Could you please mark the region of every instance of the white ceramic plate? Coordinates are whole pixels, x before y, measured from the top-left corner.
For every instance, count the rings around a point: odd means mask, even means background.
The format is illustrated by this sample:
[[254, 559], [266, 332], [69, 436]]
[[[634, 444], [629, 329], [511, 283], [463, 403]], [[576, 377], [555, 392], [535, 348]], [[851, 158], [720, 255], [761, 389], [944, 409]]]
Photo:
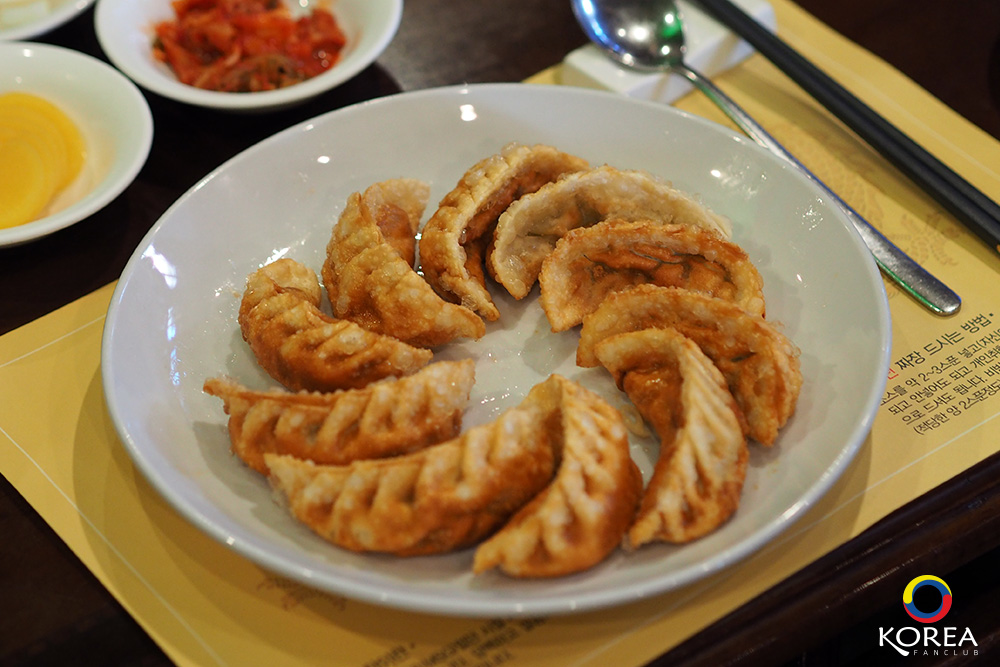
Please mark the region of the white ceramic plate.
[[[5, 5], [0, 1], [0, 9], [13, 10], [24, 16], [32, 16], [28, 21], [11, 23], [4, 22], [0, 15], [0, 41], [9, 40], [21, 40], [30, 39], [44, 34], [70, 21], [93, 4], [95, 0], [23, 0], [16, 5], [10, 1]], [[48, 11], [43, 11], [40, 7], [45, 7]], [[29, 8], [24, 7], [30, 4]]]
[[249, 93], [230, 93], [199, 89], [179, 82], [169, 67], [154, 59], [151, 48], [155, 23], [176, 18], [169, 0], [99, 0], [95, 12], [95, 28], [100, 43], [111, 62], [144, 88], [163, 96], [197, 106], [234, 111], [267, 111], [299, 104], [347, 81], [374, 61], [385, 49], [397, 31], [402, 13], [402, 0], [300, 0], [288, 4], [300, 13], [310, 11], [314, 7], [325, 7], [332, 11], [348, 40], [339, 61], [326, 72], [303, 82], [278, 90]]
[[17, 91], [39, 95], [60, 107], [79, 128], [86, 144], [86, 159], [79, 176], [55, 197], [42, 218], [19, 226], [0, 230], [0, 247], [19, 244], [42, 237], [69, 226], [95, 213], [117, 197], [136, 177], [148, 157], [153, 135], [153, 119], [145, 98], [135, 85], [115, 69], [96, 59], [73, 50], [42, 44], [11, 42], [0, 44], [0, 93]]
[[[886, 381], [891, 327], [882, 280], [862, 243], [840, 212], [800, 174], [728, 130], [663, 106], [580, 89], [502, 84], [422, 91], [390, 97], [337, 111], [279, 133], [221, 166], [172, 206], [141, 243], [125, 269], [110, 306], [103, 343], [103, 379], [109, 409], [126, 449], [149, 480], [181, 513], [207, 533], [266, 568], [315, 587], [380, 604], [432, 612], [469, 615], [552, 614], [623, 603], [682, 586], [739, 561], [787, 528], [830, 487], [851, 461], [868, 432]], [[652, 546], [633, 554], [617, 553], [587, 573], [550, 581], [522, 581], [470, 574], [472, 552], [408, 559], [349, 553], [325, 543], [274, 503], [266, 481], [231, 456], [221, 402], [200, 391], [205, 378], [227, 373], [256, 388], [275, 385], [260, 372], [242, 340], [236, 318], [246, 276], [264, 263], [286, 255], [320, 269], [331, 227], [349, 194], [379, 180], [406, 176], [429, 181], [433, 203], [451, 189], [468, 167], [511, 141], [548, 143], [597, 163], [649, 170], [673, 181], [734, 221], [734, 235], [763, 273], [769, 314], [801, 348], [805, 384], [797, 411], [772, 450], [754, 447], [742, 504], [733, 519], [714, 534], [684, 547]], [[553, 371], [581, 381], [621, 407], [628, 404], [603, 372], [573, 365], [577, 333], [552, 334], [536, 299], [537, 290], [520, 304], [495, 292], [503, 316], [480, 342], [448, 345], [437, 358], [475, 357], [478, 376], [465, 426], [491, 420]], [[656, 444], [636, 438], [632, 452], [648, 475]]]

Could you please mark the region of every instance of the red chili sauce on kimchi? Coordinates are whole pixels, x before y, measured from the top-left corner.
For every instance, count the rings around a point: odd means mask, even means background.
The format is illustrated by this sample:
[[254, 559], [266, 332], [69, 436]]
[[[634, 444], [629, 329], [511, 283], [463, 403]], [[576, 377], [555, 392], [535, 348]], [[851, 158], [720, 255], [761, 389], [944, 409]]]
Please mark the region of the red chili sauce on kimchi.
[[172, 5], [177, 19], [156, 24], [153, 46], [154, 57], [168, 65], [182, 82], [199, 88], [227, 92], [252, 92], [278, 89], [298, 83], [322, 73], [336, 63], [345, 44], [345, 36], [331, 12], [318, 7], [308, 15], [295, 19], [281, 0], [173, 0]]

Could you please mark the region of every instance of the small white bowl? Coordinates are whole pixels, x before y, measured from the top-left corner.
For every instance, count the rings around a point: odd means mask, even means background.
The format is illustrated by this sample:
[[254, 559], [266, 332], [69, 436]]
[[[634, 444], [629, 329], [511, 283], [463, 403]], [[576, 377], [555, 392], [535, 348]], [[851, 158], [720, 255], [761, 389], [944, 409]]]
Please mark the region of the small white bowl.
[[140, 90], [116, 70], [93, 57], [62, 47], [24, 42], [0, 42], [0, 93], [15, 91], [36, 94], [59, 106], [78, 126], [86, 145], [86, 159], [80, 175], [56, 197], [44, 217], [22, 225], [0, 230], [0, 247], [15, 245], [36, 239], [67, 227], [95, 213], [113, 200], [132, 182], [146, 161], [151, 147], [153, 132], [152, 114]]
[[167, 65], [156, 60], [152, 51], [155, 24], [161, 21], [175, 19], [170, 0], [98, 0], [95, 13], [95, 26], [98, 40], [111, 62], [141, 86], [150, 91], [181, 102], [215, 109], [235, 111], [269, 111], [301, 103], [344, 83], [369, 65], [382, 53], [396, 33], [402, 16], [402, 0], [336, 0], [324, 2], [316, 0], [296, 0], [294, 12], [308, 12], [313, 7], [329, 7], [347, 37], [347, 43], [337, 63], [324, 73], [302, 82], [282, 89], [249, 93], [235, 93], [204, 90], [180, 82]]
[[95, 0], [48, 0], [50, 10], [42, 16], [21, 24], [8, 26], [0, 23], [0, 41], [27, 40], [46, 33], [70, 21], [94, 3]]

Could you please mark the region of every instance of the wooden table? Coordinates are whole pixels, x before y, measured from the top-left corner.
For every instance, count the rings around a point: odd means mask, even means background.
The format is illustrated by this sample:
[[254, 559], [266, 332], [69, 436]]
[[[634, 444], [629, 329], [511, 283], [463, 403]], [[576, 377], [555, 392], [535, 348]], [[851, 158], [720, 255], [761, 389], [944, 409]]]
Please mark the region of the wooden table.
[[[378, 62], [341, 87], [300, 108], [265, 116], [232, 116], [190, 108], [147, 94], [155, 118], [156, 135], [148, 162], [132, 186], [105, 209], [84, 222], [28, 245], [0, 251], [0, 335], [115, 280], [142, 236], [176, 198], [225, 159], [281, 129], [317, 114], [377, 96], [447, 84], [521, 80], [561, 60], [565, 54], [585, 42], [566, 0], [479, 1], [407, 0], [400, 32]], [[1000, 664], [1000, 574], [1000, 456], [995, 456], [884, 519], [865, 533], [676, 648], [657, 662], [664, 665], [815, 665], [868, 664], [865, 653], [877, 647], [874, 633], [883, 615], [898, 606], [898, 594], [914, 567], [946, 578], [974, 598], [953, 621], [960, 627], [973, 617], [980, 629], [988, 622], [991, 632], [976, 633], [985, 664]], [[77, 664], [170, 664], [166, 657], [6, 480], [0, 479], [0, 661], [4, 665]], [[953, 9], [935, 0], [798, 0], [798, 4], [897, 67], [984, 130], [1000, 139], [1000, 8], [994, 0], [970, 0]], [[94, 35], [92, 9], [39, 41], [66, 46], [104, 58]], [[924, 44], [937, 44], [936, 54], [929, 56]], [[878, 664], [892, 664], [882, 650]], [[926, 664], [910, 657], [905, 664]]]

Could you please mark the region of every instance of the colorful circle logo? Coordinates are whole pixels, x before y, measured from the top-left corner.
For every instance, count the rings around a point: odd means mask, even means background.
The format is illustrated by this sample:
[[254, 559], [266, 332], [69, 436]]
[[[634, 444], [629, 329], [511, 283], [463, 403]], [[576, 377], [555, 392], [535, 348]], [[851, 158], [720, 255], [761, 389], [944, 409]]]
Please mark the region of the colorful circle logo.
[[[941, 620], [949, 612], [952, 602], [952, 594], [948, 585], [940, 578], [929, 575], [922, 575], [913, 579], [906, 587], [903, 594], [904, 608], [911, 618], [922, 623], [931, 623]], [[915, 592], [925, 586], [930, 586], [936, 589], [941, 595], [941, 602], [939, 607], [935, 610], [928, 612], [921, 611], [915, 606], [914, 596]]]

